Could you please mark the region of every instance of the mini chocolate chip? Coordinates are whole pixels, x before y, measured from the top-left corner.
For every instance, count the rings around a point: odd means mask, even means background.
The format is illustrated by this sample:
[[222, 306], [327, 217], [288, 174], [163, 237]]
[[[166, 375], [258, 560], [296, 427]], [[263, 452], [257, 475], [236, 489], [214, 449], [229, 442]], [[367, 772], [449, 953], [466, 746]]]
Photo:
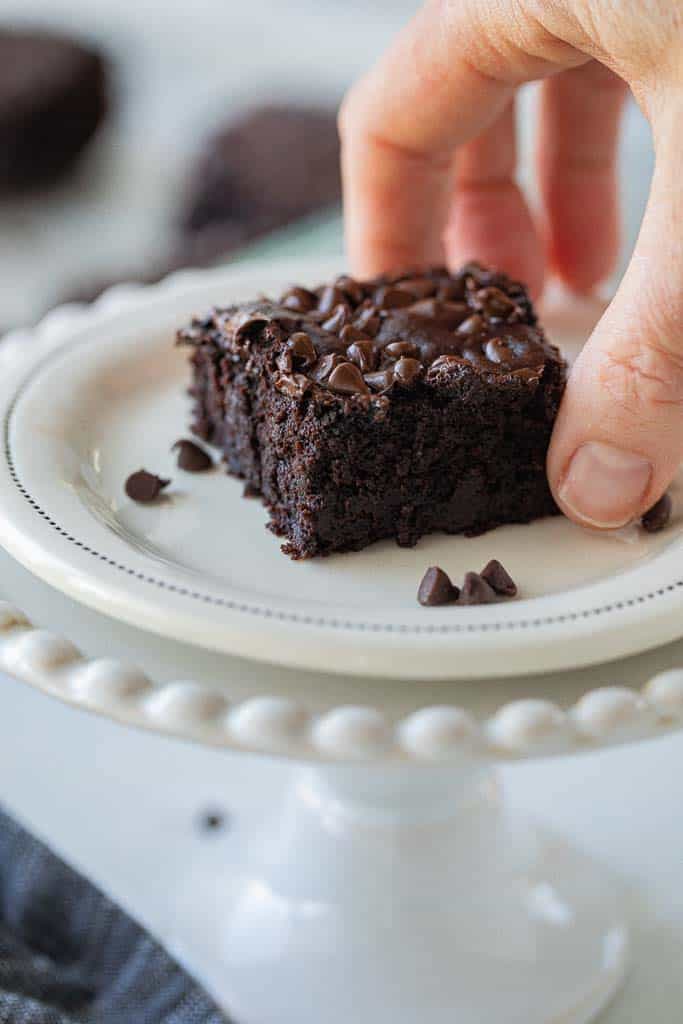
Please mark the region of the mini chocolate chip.
[[495, 559], [491, 559], [481, 572], [481, 578], [485, 580], [493, 589], [498, 594], [503, 596], [514, 597], [517, 593], [517, 586], [501, 563]]
[[432, 566], [426, 570], [418, 589], [417, 600], [422, 606], [434, 606], [443, 605], [456, 600], [459, 595], [458, 588], [453, 586], [449, 577], [439, 566]]
[[319, 311], [325, 313], [331, 313], [338, 305], [346, 303], [346, 297], [342, 290], [334, 285], [329, 285], [324, 288], [318, 304]]
[[344, 302], [337, 305], [334, 310], [332, 316], [323, 322], [322, 326], [324, 329], [333, 333], [339, 333], [344, 326], [348, 323], [350, 316], [350, 310], [348, 305]]
[[295, 286], [287, 290], [281, 298], [279, 304], [286, 308], [303, 313], [307, 313], [316, 307], [318, 301], [316, 295], [306, 289]]
[[290, 338], [288, 342], [288, 346], [296, 362], [302, 366], [307, 367], [313, 365], [317, 358], [317, 354], [310, 336], [304, 332], [296, 332]]
[[646, 531], [651, 533], [660, 531], [667, 525], [670, 519], [672, 511], [672, 499], [666, 491], [662, 496], [642, 517], [642, 526]]
[[458, 604], [463, 605], [474, 605], [492, 603], [496, 602], [497, 598], [496, 593], [487, 581], [483, 579], [480, 575], [474, 572], [466, 572], [462, 588], [458, 600]]
[[403, 357], [396, 362], [393, 368], [395, 379], [405, 385], [410, 385], [422, 374], [423, 367], [420, 361], [416, 359], [407, 357]]
[[433, 298], [422, 300], [413, 304], [409, 310], [412, 315], [431, 318], [440, 326], [448, 330], [454, 330], [466, 318], [469, 310], [465, 303], [445, 302]]
[[291, 398], [300, 398], [310, 386], [310, 380], [304, 375], [295, 373], [291, 375], [281, 375], [275, 382], [275, 386], [277, 390]]
[[397, 342], [393, 342], [385, 346], [384, 351], [390, 356], [397, 359], [403, 356], [417, 357], [419, 354], [419, 348], [414, 344], [407, 341], [401, 341]]
[[410, 306], [414, 301], [412, 295], [393, 286], [389, 285], [378, 288], [376, 292], [374, 298], [375, 305], [380, 309], [385, 310], [400, 308]]
[[128, 476], [125, 485], [125, 491], [128, 497], [139, 503], [149, 503], [158, 498], [162, 490], [170, 484], [170, 480], [161, 478], [142, 469]]
[[260, 497], [261, 493], [258, 487], [248, 481], [244, 486], [243, 491], [243, 498], [248, 499], [254, 499]]
[[488, 340], [484, 347], [484, 351], [487, 358], [490, 362], [498, 364], [511, 362], [515, 360], [515, 355], [506, 339], [497, 337]]
[[411, 304], [409, 311], [411, 315], [433, 319], [436, 317], [439, 306], [438, 300], [434, 298], [426, 298]]
[[248, 343], [264, 326], [271, 322], [272, 317], [262, 314], [243, 314], [241, 319], [235, 324], [234, 337], [236, 342], [241, 343], [245, 341]]
[[311, 378], [319, 383], [324, 381], [329, 376], [333, 369], [343, 361], [340, 356], [335, 353], [328, 353], [320, 358], [318, 362], [310, 372]]
[[332, 372], [328, 381], [328, 386], [335, 391], [345, 394], [368, 394], [368, 387], [365, 382], [358, 367], [350, 362], [341, 362]]
[[375, 344], [371, 341], [366, 339], [353, 342], [346, 350], [346, 354], [349, 359], [358, 366], [363, 373], [372, 371], [376, 368], [378, 359], [378, 352]]
[[473, 298], [473, 302], [476, 308], [482, 310], [488, 317], [499, 319], [506, 319], [517, 310], [516, 303], [506, 294], [501, 289], [494, 286], [490, 286], [476, 291]]
[[461, 322], [457, 328], [457, 333], [460, 334], [472, 335], [480, 332], [484, 326], [484, 319], [478, 314], [473, 314]]
[[383, 391], [389, 389], [393, 383], [394, 379], [393, 372], [389, 369], [372, 373], [368, 373], [364, 375], [365, 382], [375, 391]]
[[395, 284], [396, 289], [407, 292], [417, 300], [428, 298], [434, 296], [437, 290], [437, 283], [430, 278], [418, 277], [406, 279]]
[[353, 341], [365, 340], [368, 336], [362, 330], [352, 324], [348, 324], [343, 327], [340, 333], [340, 338], [342, 342], [349, 346]]
[[351, 302], [356, 306], [362, 302], [365, 296], [361, 284], [351, 277], [347, 275], [342, 275], [335, 281], [335, 285], [342, 290]]
[[181, 469], [188, 472], [203, 472], [213, 467], [213, 461], [208, 453], [193, 441], [185, 439], [181, 439], [174, 444], [172, 450], [178, 450], [177, 466]]
[[452, 280], [448, 280], [440, 284], [437, 293], [437, 298], [443, 301], [454, 301], [458, 302], [464, 300], [466, 293], [464, 278], [457, 278]]
[[361, 312], [354, 320], [354, 324], [367, 336], [372, 338], [376, 336], [381, 326], [381, 321], [374, 306], [370, 306]]

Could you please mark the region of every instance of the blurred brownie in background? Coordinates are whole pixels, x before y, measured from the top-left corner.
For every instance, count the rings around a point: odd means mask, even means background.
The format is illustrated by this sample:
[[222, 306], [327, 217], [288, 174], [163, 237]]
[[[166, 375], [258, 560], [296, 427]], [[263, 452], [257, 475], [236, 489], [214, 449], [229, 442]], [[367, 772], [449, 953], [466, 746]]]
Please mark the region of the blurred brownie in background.
[[289, 107], [267, 106], [247, 113], [218, 132], [207, 144], [199, 159], [182, 219], [185, 238], [190, 252], [196, 252], [198, 263], [339, 202], [341, 195], [338, 136], [334, 111]]
[[105, 61], [100, 54], [67, 37], [46, 32], [0, 28], [0, 192], [16, 192], [49, 185], [61, 178], [73, 165], [95, 133], [107, 111], [107, 73]]

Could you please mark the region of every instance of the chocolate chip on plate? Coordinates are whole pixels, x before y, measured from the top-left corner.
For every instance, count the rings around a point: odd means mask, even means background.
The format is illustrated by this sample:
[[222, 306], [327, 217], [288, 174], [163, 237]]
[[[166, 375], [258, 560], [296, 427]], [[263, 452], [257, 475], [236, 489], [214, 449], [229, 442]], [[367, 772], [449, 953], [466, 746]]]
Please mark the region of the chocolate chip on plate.
[[487, 582], [499, 596], [514, 597], [517, 593], [517, 586], [501, 563], [496, 559], [491, 559], [480, 573], [481, 578]]
[[419, 586], [417, 597], [419, 603], [424, 606], [439, 606], [455, 601], [459, 595], [459, 589], [452, 584], [447, 574], [439, 566], [433, 566], [427, 569]]
[[477, 573], [473, 572], [466, 572], [462, 588], [458, 600], [458, 604], [463, 605], [475, 605], [493, 603], [497, 601], [497, 596], [495, 591], [491, 585]]
[[177, 463], [178, 467], [187, 472], [203, 472], [213, 467], [213, 461], [208, 453], [193, 441], [185, 439], [180, 439], [173, 445], [172, 450], [178, 452]]
[[643, 516], [641, 521], [643, 529], [651, 533], [660, 531], [667, 525], [670, 519], [672, 511], [672, 499], [666, 491], [662, 496]]
[[128, 497], [139, 503], [149, 503], [157, 499], [164, 488], [170, 484], [170, 480], [161, 478], [142, 469], [128, 476], [125, 485], [125, 491]]

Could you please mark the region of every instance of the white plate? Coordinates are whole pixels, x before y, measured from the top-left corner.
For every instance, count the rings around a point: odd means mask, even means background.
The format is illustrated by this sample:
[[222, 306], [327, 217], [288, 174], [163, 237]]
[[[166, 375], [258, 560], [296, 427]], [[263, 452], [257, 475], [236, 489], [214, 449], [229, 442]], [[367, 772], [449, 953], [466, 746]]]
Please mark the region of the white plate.
[[[266, 516], [259, 503], [241, 498], [242, 486], [219, 471], [195, 476], [177, 471], [170, 448], [188, 430], [187, 353], [172, 346], [173, 331], [194, 312], [321, 273], [294, 266], [274, 274], [273, 269], [180, 275], [155, 288], [117, 291], [92, 311], [60, 310], [35, 333], [3, 352], [0, 412], [4, 426], [4, 452], [0, 474], [0, 536], [9, 552], [43, 579], [83, 602], [135, 625], [206, 647], [273, 662], [341, 672], [430, 678], [507, 675], [586, 664], [642, 650], [682, 635], [683, 542], [679, 520], [656, 537], [636, 531], [617, 537], [591, 535], [558, 518], [499, 530], [475, 539], [432, 535], [410, 551], [386, 542], [357, 553], [295, 564], [279, 552], [279, 541], [264, 529]], [[492, 607], [422, 609], [414, 594], [426, 565], [441, 564], [457, 580], [467, 569], [479, 569], [491, 557], [498, 557], [518, 580], [522, 598]], [[174, 479], [167, 498], [150, 508], [128, 502], [122, 487], [128, 474], [141, 466]], [[546, 310], [548, 332], [560, 341], [577, 343], [597, 307]]]

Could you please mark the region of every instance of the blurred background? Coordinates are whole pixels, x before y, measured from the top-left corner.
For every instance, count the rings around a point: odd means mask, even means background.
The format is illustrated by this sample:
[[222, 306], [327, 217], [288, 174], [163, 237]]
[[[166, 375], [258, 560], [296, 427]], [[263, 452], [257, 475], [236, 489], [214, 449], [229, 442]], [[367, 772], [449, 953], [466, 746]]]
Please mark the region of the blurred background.
[[[35, 321], [50, 307], [66, 299], [90, 299], [108, 283], [126, 279], [153, 279], [176, 267], [262, 255], [342, 255], [333, 115], [344, 90], [378, 55], [418, 3], [407, 0], [297, 0], [285, 3], [280, 0], [197, 0], [183, 5], [161, 0], [0, 0], [0, 27], [11, 41], [16, 30], [57, 32], [74, 38], [103, 58], [107, 106], [92, 140], [73, 143], [79, 153], [56, 180], [31, 184], [31, 169], [44, 164], [43, 146], [55, 143], [30, 120], [36, 105], [43, 105], [52, 124], [58, 124], [66, 69], [26, 55], [12, 61], [8, 42], [0, 53], [0, 154], [9, 118], [32, 157], [20, 186], [3, 187], [0, 169], [0, 330]], [[624, 258], [633, 242], [647, 192], [652, 160], [648, 129], [633, 103], [627, 113], [622, 153], [622, 188], [626, 224]], [[532, 188], [529, 172], [534, 100], [532, 88], [520, 106], [522, 146], [521, 177]], [[80, 67], [81, 78], [69, 87], [92, 91], [94, 80]], [[3, 103], [2, 89], [16, 97], [11, 104]], [[324, 113], [288, 115], [290, 108]], [[222, 141], [212, 149], [211, 139], [222, 132]], [[277, 112], [257, 113], [276, 104]]]

